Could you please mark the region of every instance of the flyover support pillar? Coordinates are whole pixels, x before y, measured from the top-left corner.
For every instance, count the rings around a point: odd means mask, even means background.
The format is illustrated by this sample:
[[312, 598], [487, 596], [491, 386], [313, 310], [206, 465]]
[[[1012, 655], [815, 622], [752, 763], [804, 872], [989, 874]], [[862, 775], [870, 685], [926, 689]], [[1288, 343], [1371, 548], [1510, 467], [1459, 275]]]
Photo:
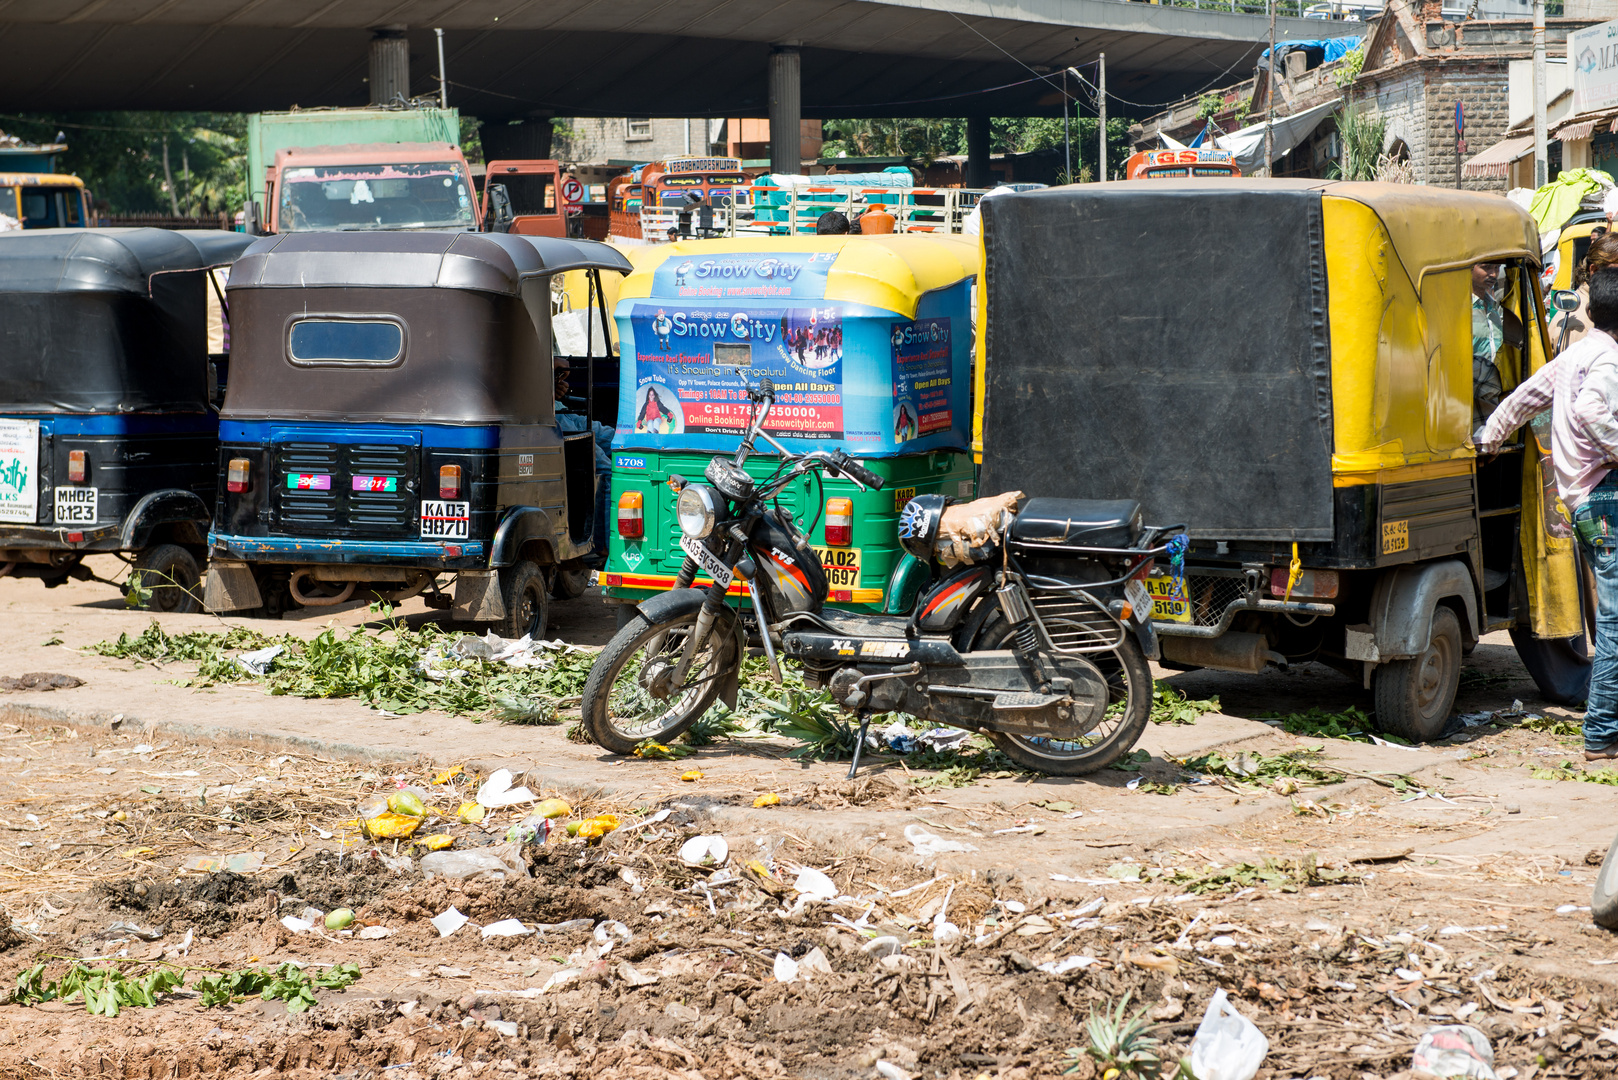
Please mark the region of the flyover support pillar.
[[974, 115], [967, 118], [967, 164], [964, 187], [979, 189], [990, 187], [990, 117], [983, 115]]
[[801, 173], [801, 71], [799, 49], [794, 45], [777, 45], [772, 47], [769, 59], [769, 117], [772, 172], [793, 175]]
[[409, 99], [409, 63], [408, 42], [404, 26], [391, 25], [374, 29], [369, 48], [369, 84], [371, 105], [380, 105]]

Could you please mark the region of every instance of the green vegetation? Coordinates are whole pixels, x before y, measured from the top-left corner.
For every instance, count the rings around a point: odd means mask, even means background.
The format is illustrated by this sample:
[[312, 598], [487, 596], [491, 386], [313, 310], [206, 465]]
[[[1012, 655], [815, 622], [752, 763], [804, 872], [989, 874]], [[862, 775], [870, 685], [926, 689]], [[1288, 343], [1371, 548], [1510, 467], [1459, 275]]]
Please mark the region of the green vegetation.
[[[90, 1015], [117, 1016], [123, 1008], [156, 1006], [158, 996], [184, 988], [188, 972], [202, 975], [194, 985], [205, 1007], [225, 1005], [255, 996], [265, 1000], [283, 1000], [289, 1013], [305, 1012], [317, 1003], [314, 992], [318, 988], [344, 989], [362, 975], [358, 964], [341, 964], [312, 972], [287, 962], [272, 970], [251, 968], [233, 971], [163, 965], [141, 976], [131, 976], [118, 966], [91, 967], [76, 959], [57, 980], [46, 981], [44, 961], [19, 973], [10, 1003], [28, 1006], [50, 1001], [81, 999]], [[136, 964], [144, 962], [110, 960], [108, 965]]]
[[[1084, 1049], [1104, 1076], [1119, 1080], [1159, 1076], [1162, 1065], [1159, 1055], [1160, 1041], [1149, 1033], [1151, 1026], [1146, 1020], [1144, 1007], [1127, 1016], [1132, 994], [1126, 993], [1115, 1009], [1090, 1012], [1084, 1029], [1089, 1045]], [[1079, 1062], [1075, 1061], [1065, 1072], [1077, 1072]], [[1075, 1048], [1068, 1052], [1073, 1059], [1080, 1056]]]
[[[1302, 736], [1341, 739], [1364, 743], [1370, 742], [1375, 725], [1371, 716], [1358, 708], [1350, 707], [1333, 713], [1315, 706], [1305, 711], [1286, 714], [1262, 714], [1254, 718], [1264, 721], [1280, 721], [1279, 726], [1289, 733]], [[1382, 736], [1386, 741], [1400, 743], [1405, 741], [1396, 737]]]
[[1184, 693], [1161, 681], [1154, 681], [1150, 720], [1155, 723], [1173, 725], [1189, 725], [1205, 714], [1219, 711], [1220, 703], [1217, 696], [1207, 699], [1189, 699]]
[[[904, 156], [926, 166], [941, 157], [967, 153], [965, 119], [884, 118], [825, 121], [822, 156], [879, 157]], [[1065, 147], [1061, 117], [996, 118], [990, 119], [990, 153], [1024, 153]], [[1075, 174], [1094, 176], [1097, 162], [1098, 122], [1094, 117], [1073, 117], [1068, 122]], [[1119, 119], [1108, 121], [1107, 132], [1109, 173], [1117, 176], [1132, 150], [1128, 132], [1131, 120]], [[1067, 90], [1088, 104], [1091, 92], [1070, 76]]]
[[1612, 786], [1618, 786], [1618, 770], [1610, 769], [1583, 770], [1570, 761], [1564, 761], [1554, 767], [1530, 767], [1531, 775], [1537, 779], [1564, 781], [1574, 781]]

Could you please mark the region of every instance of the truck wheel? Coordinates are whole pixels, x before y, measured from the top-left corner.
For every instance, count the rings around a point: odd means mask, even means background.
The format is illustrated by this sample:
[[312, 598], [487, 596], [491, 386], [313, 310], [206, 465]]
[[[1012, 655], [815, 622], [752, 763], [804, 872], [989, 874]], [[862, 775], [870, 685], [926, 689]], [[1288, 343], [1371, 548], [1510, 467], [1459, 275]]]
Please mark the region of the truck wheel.
[[562, 570], [558, 569], [555, 575], [551, 590], [552, 597], [559, 601], [569, 601], [583, 595], [589, 585], [589, 572], [585, 570]]
[[147, 594], [140, 606], [144, 609], [172, 613], [193, 613], [201, 611], [201, 578], [197, 561], [186, 548], [173, 544], [162, 544], [137, 552], [130, 575], [131, 586], [137, 586]]
[[1566, 638], [1536, 638], [1529, 627], [1515, 626], [1510, 629], [1510, 636], [1522, 662], [1545, 699], [1555, 704], [1576, 705], [1585, 701], [1588, 695], [1592, 666], [1585, 635]]
[[1445, 729], [1458, 687], [1463, 643], [1459, 622], [1451, 608], [1440, 606], [1434, 609], [1429, 646], [1425, 651], [1412, 659], [1389, 662], [1376, 670], [1373, 681], [1377, 725], [1383, 732], [1414, 742], [1426, 742], [1439, 738]]
[[499, 571], [501, 597], [505, 610], [505, 616], [497, 625], [497, 633], [503, 637], [515, 639], [526, 635], [536, 641], [544, 637], [548, 614], [548, 586], [543, 569], [532, 560], [521, 560]]

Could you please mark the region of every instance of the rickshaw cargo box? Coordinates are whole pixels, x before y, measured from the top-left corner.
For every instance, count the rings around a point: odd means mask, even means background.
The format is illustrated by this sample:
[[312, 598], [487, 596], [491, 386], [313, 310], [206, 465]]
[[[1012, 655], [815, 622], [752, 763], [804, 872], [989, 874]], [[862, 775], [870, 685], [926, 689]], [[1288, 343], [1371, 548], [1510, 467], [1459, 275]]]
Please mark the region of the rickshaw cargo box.
[[1192, 536], [1255, 540], [1329, 540], [1333, 537], [1331, 349], [1320, 190], [1303, 184], [1157, 180], [1066, 187], [1015, 194], [982, 203], [987, 311], [980, 490], [1024, 490], [1065, 498], [1139, 497], [1147, 520], [1190, 522]]

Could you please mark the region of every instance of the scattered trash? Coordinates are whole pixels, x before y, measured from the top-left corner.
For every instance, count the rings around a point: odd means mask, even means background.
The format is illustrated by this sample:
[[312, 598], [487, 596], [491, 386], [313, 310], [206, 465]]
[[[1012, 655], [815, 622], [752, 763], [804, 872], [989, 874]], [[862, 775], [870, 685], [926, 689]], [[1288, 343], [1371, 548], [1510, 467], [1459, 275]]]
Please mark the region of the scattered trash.
[[456, 838], [450, 834], [432, 834], [421, 839], [420, 843], [430, 851], [440, 851], [452, 847]]
[[452, 905], [444, 912], [430, 920], [432, 924], [438, 931], [441, 938], [451, 936], [468, 922], [468, 917], [460, 912]]
[[396, 813], [389, 811], [364, 820], [363, 827], [367, 834], [376, 839], [402, 839], [410, 837], [421, 825], [423, 820], [420, 816]]
[[293, 934], [307, 932], [313, 929], [313, 921], [293, 916], [285, 916], [280, 919], [281, 924]]
[[485, 807], [477, 802], [462, 802], [455, 813], [458, 821], [468, 824], [477, 824], [483, 822], [487, 811]]
[[1038, 970], [1057, 975], [1061, 975], [1074, 970], [1080, 970], [1090, 966], [1097, 962], [1095, 957], [1079, 955], [1072, 955], [1060, 960], [1038, 965]]
[[512, 918], [499, 921], [482, 927], [481, 932], [482, 938], [487, 939], [491, 937], [509, 937], [524, 936], [532, 933], [520, 920]]
[[1190, 1070], [1200, 1080], [1252, 1080], [1266, 1057], [1269, 1047], [1268, 1040], [1252, 1022], [1241, 1015], [1229, 1002], [1224, 989], [1215, 990], [1193, 1038], [1190, 1051]]
[[867, 744], [878, 750], [884, 745], [900, 754], [909, 754], [923, 749], [937, 751], [960, 749], [971, 736], [970, 732], [961, 729], [941, 727], [922, 731], [912, 730], [903, 719], [896, 721], [881, 731], [867, 736]]
[[511, 788], [514, 778], [510, 770], [500, 769], [495, 772], [480, 786], [476, 795], [476, 802], [486, 808], [496, 808], [528, 802], [532, 802], [537, 799], [527, 787]]
[[633, 933], [627, 925], [618, 920], [606, 920], [594, 927], [593, 936], [600, 947], [598, 955], [605, 956], [616, 944], [625, 943], [633, 939]]
[[816, 946], [808, 952], [797, 964], [798, 976], [806, 980], [810, 980], [820, 975], [830, 975], [834, 973], [832, 968], [823, 950]]
[[420, 863], [423, 872], [451, 879], [480, 879], [500, 881], [528, 876], [526, 864], [518, 853], [508, 844], [499, 847], [474, 850], [432, 852], [422, 857]]
[[377, 940], [391, 936], [396, 932], [394, 929], [382, 926], [367, 926], [361, 928], [356, 935], [361, 939], [368, 940]]
[[601, 814], [582, 822], [568, 825], [568, 834], [589, 840], [598, 841], [603, 837], [619, 828], [620, 820], [615, 814]]
[[119, 921], [108, 927], [107, 933], [113, 935], [123, 934], [145, 941], [156, 941], [165, 936], [164, 927], [143, 928], [133, 923]]
[[485, 1026], [506, 1037], [516, 1037], [518, 1033], [518, 1024], [514, 1021], [485, 1020]]
[[240, 654], [236, 658], [237, 664], [251, 675], [262, 676], [267, 675], [273, 661], [285, 651], [285, 645], [278, 644]]
[[248, 852], [225, 856], [192, 856], [182, 863], [182, 870], [194, 872], [215, 873], [224, 871], [245, 875], [256, 873], [263, 868], [266, 856], [264, 852]]
[[713, 835], [699, 835], [685, 842], [680, 849], [679, 854], [682, 861], [686, 866], [700, 868], [721, 866], [728, 860], [728, 844], [723, 836]]
[[811, 900], [829, 901], [836, 898], [840, 891], [834, 882], [824, 873], [811, 867], [803, 867], [794, 882], [794, 888], [800, 894]]
[[773, 973], [776, 980], [781, 983], [790, 983], [797, 980], [799, 972], [799, 964], [784, 953], [778, 952], [774, 961]]
[[577, 979], [582, 973], [582, 969], [572, 968], [563, 968], [553, 973], [547, 980], [540, 990], [542, 994], [566, 985]]
[[915, 856], [924, 858], [948, 852], [970, 852], [978, 850], [975, 846], [958, 841], [946, 840], [927, 831], [918, 824], [906, 825], [903, 835], [913, 846]]
[[1476, 1028], [1465, 1025], [1446, 1025], [1430, 1028], [1422, 1035], [1415, 1048], [1411, 1070], [1446, 1078], [1474, 1078], [1478, 1080], [1499, 1080], [1494, 1068], [1494, 1053], [1488, 1038]]
[[693, 769], [685, 772], [680, 775], [679, 779], [684, 782], [694, 782], [699, 781], [704, 778], [704, 774], [701, 770]]
[[874, 1064], [876, 1071], [886, 1080], [913, 1080], [912, 1074], [895, 1064], [884, 1059], [878, 1059]]
[[753, 808], [762, 808], [779, 805], [781, 801], [780, 796], [775, 793], [771, 792], [760, 795], [753, 802]]
[[657, 976], [644, 973], [635, 968], [627, 962], [622, 962], [615, 970], [619, 978], [632, 987], [640, 987], [654, 984], [659, 981]]
[[438, 773], [432, 778], [431, 783], [436, 786], [444, 784], [455, 778], [463, 773], [463, 765], [456, 765]]
[[336, 931], [348, 928], [355, 920], [354, 912], [347, 908], [339, 908], [325, 915], [324, 924], [328, 930]]
[[870, 955], [880, 958], [899, 954], [903, 948], [903, 943], [899, 938], [889, 935], [885, 935], [874, 938], [861, 947], [861, 952]]

